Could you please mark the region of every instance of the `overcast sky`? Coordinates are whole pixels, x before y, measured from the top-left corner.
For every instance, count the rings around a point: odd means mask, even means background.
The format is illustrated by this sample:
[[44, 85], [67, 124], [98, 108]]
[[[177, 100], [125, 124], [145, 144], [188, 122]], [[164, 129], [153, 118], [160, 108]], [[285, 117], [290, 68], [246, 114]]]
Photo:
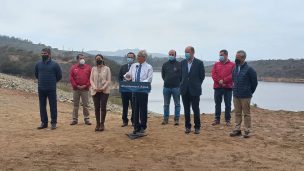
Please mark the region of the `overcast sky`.
[[145, 49], [149, 52], [167, 53], [171, 49], [176, 49], [179, 55], [183, 55], [185, 46], [192, 45], [196, 50], [196, 57], [206, 60], [216, 60], [218, 56], [218, 50], [227, 49], [233, 58], [237, 50], [243, 49], [247, 52], [249, 60], [270, 59], [304, 58], [302, 51], [304, 50], [304, 0], [298, 0], [190, 0], [86, 0], [0, 0], [0, 34], [29, 39], [36, 43], [41, 43], [62, 49], [86, 50], [114, 51], [119, 49], [134, 48]]

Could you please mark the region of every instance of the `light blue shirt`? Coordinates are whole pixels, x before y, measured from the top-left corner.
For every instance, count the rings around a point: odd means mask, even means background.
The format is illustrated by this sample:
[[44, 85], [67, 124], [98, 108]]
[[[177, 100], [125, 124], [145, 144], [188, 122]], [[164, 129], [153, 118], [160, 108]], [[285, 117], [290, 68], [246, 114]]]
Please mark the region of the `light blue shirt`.
[[190, 72], [194, 58], [194, 56], [191, 62], [187, 61], [188, 63], [188, 74]]

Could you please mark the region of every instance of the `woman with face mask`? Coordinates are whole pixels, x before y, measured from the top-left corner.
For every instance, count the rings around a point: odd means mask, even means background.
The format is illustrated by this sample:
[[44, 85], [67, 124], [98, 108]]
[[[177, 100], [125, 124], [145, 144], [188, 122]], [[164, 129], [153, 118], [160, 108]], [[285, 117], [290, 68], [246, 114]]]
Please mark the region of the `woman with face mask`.
[[104, 57], [100, 54], [99, 54], [95, 56], [96, 66], [93, 67], [91, 73], [90, 79], [91, 87], [91, 94], [93, 99], [95, 110], [96, 122], [96, 126], [95, 131], [102, 131], [105, 129], [104, 124], [106, 116], [106, 112], [107, 110], [106, 108], [109, 95], [110, 91], [111, 76], [111, 72], [109, 67], [105, 65], [104, 61]]

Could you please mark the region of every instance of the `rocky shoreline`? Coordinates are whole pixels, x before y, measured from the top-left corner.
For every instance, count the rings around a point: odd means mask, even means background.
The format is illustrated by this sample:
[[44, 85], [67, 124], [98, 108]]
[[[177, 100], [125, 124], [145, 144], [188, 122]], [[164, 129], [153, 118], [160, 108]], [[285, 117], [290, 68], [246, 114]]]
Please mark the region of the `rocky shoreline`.
[[[17, 90], [29, 93], [38, 94], [37, 83], [37, 81], [36, 80], [21, 78], [22, 77], [13, 76], [1, 73], [0, 74], [0, 88], [10, 89], [15, 90]], [[73, 103], [73, 97], [72, 92], [68, 92], [57, 88], [57, 97], [59, 102]], [[108, 105], [107, 110], [110, 111], [121, 112], [122, 110], [121, 106], [108, 102]], [[93, 108], [94, 107], [93, 102], [90, 97], [90, 105], [89, 103], [90, 108]]]

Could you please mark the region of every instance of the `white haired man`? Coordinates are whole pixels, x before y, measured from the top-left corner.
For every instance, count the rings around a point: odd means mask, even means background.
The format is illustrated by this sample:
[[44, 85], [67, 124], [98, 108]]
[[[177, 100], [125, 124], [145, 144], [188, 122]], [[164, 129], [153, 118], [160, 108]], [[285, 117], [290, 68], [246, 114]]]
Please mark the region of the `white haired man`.
[[[137, 55], [137, 62], [133, 64], [132, 65], [129, 70], [125, 75], [126, 80], [131, 80], [134, 82], [152, 82], [153, 70], [152, 66], [146, 62], [146, 60], [148, 56], [147, 52], [144, 50], [140, 50]], [[133, 134], [144, 133], [147, 127], [147, 117], [148, 97], [148, 93], [140, 92], [136, 92], [138, 93], [134, 93], [135, 99], [135, 105], [134, 110], [135, 108], [134, 117], [134, 129]]]

